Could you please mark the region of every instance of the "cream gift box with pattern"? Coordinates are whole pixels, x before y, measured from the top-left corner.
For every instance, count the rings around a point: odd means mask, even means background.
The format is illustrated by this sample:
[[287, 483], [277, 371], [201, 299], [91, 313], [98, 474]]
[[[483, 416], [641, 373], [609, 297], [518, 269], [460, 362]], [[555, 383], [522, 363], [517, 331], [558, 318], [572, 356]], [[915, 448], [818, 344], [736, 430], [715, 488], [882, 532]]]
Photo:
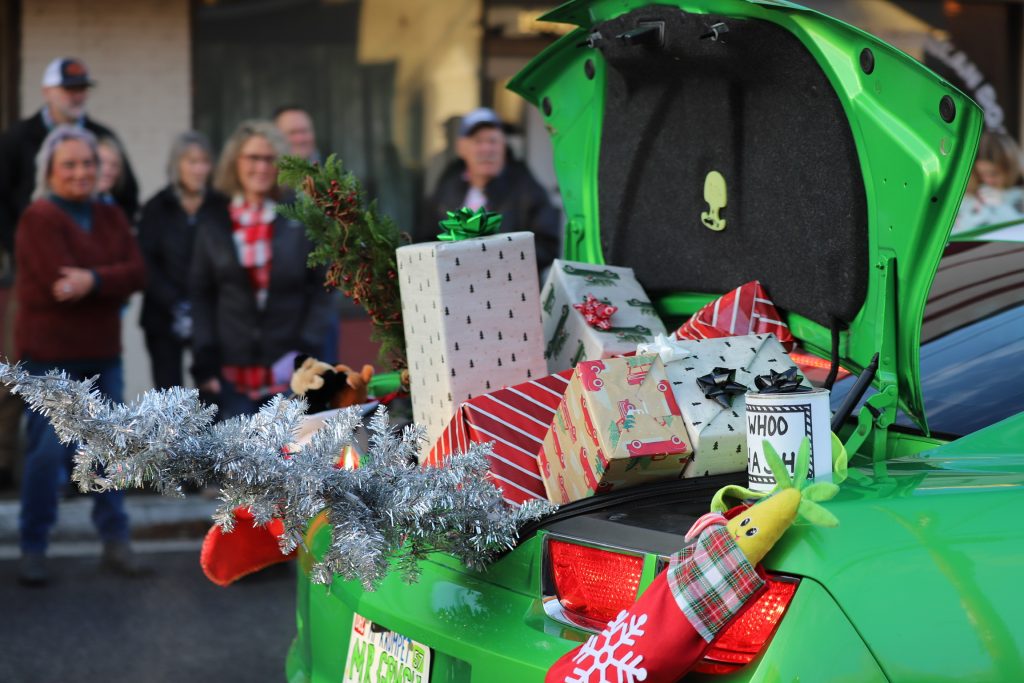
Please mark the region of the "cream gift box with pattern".
[[533, 233], [513, 232], [449, 242], [432, 242], [404, 246], [396, 250], [414, 421], [427, 429], [428, 444], [435, 442], [463, 401], [486, 392], [547, 375], [540, 318], [538, 278]]

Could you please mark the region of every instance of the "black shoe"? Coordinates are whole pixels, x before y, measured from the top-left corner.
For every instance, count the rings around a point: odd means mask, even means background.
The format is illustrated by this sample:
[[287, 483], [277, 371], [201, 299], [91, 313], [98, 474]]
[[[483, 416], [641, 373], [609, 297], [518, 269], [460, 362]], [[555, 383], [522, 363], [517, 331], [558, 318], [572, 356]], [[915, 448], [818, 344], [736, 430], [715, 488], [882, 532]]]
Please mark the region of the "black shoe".
[[46, 556], [42, 553], [23, 553], [21, 557], [19, 565], [18, 582], [24, 586], [39, 587], [47, 585], [50, 578]]
[[101, 562], [101, 567], [104, 571], [130, 578], [140, 578], [154, 575], [154, 570], [150, 567], [140, 564], [129, 543], [125, 542], [105, 542]]

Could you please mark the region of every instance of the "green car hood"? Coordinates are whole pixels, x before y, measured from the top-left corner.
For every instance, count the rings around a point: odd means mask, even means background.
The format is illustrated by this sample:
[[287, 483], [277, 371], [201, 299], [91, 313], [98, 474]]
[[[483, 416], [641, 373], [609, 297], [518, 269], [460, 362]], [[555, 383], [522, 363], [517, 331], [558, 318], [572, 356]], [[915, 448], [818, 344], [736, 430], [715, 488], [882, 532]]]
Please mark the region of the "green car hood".
[[1024, 592], [1018, 586], [1024, 561], [1024, 526], [1020, 522], [1024, 493], [1024, 415], [1019, 415], [937, 449], [911, 457], [895, 458], [870, 470], [856, 471], [828, 507], [841, 521], [836, 529], [793, 527], [764, 563], [772, 570], [802, 575], [825, 585], [875, 655], [890, 680], [1024, 681]]
[[579, 26], [538, 55], [508, 86], [541, 109], [553, 142], [554, 161], [568, 221], [565, 254], [568, 259], [631, 266], [668, 317], [685, 315], [714, 296], [757, 278], [786, 315], [792, 332], [809, 349], [828, 359], [836, 342], [842, 366], [859, 373], [880, 353], [876, 387], [898, 397], [900, 406], [926, 431], [919, 377], [919, 336], [925, 300], [970, 173], [982, 123], [981, 111], [969, 98], [909, 56], [849, 25], [788, 3], [740, 0], [682, 0], [664, 5], [632, 1], [576, 0], [549, 13], [545, 19]]

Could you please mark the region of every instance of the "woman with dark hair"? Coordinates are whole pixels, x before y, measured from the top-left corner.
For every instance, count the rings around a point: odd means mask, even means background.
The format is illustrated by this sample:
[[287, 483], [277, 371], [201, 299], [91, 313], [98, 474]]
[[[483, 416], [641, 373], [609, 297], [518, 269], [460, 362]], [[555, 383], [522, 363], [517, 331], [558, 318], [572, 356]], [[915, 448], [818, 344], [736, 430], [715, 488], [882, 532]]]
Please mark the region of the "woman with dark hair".
[[165, 388], [183, 385], [183, 355], [192, 333], [192, 317], [188, 291], [188, 279], [191, 263], [196, 226], [208, 216], [218, 202], [208, 190], [213, 161], [211, 149], [206, 137], [194, 130], [177, 135], [172, 144], [167, 169], [168, 185], [151, 198], [144, 207], [138, 225], [138, 237], [147, 268], [147, 282], [140, 322], [144, 332], [155, 388]]
[[278, 216], [275, 205], [282, 197], [277, 181], [277, 160], [286, 150], [286, 144], [276, 127], [268, 121], [248, 121], [241, 123], [226, 144], [216, 170], [214, 187], [227, 196], [198, 225], [190, 279], [193, 317], [194, 379], [199, 389], [216, 398], [223, 418], [254, 412], [266, 399], [287, 389], [295, 355], [300, 352], [315, 356], [322, 345], [332, 303], [330, 293], [324, 288], [325, 271], [307, 268], [306, 261], [312, 247], [301, 224]]
[[[54, 128], [43, 142], [36, 160], [38, 177], [33, 201], [21, 215], [16, 235], [16, 293], [18, 304], [14, 344], [26, 370], [37, 375], [60, 369], [75, 379], [97, 378], [96, 388], [112, 401], [122, 401], [123, 379], [120, 339], [121, 309], [129, 295], [144, 286], [144, 263], [122, 209], [95, 201], [99, 157], [95, 136], [80, 127], [64, 125]], [[21, 493], [20, 542], [22, 554], [19, 577], [24, 584], [45, 584], [49, 578], [46, 559], [49, 532], [55, 521], [61, 484], [67, 481], [76, 445], [62, 444], [44, 415], [28, 409], [24, 472]], [[128, 519], [124, 509], [123, 492], [111, 491], [95, 494], [92, 518], [104, 543], [103, 566], [128, 576], [143, 573], [130, 551]]]

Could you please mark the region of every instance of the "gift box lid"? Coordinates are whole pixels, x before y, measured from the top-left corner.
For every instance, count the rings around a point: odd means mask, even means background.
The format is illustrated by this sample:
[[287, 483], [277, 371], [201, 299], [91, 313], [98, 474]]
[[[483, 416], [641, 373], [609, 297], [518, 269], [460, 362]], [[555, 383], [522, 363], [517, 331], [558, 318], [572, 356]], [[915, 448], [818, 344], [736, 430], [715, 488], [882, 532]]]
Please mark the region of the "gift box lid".
[[680, 316], [744, 282], [759, 279], [782, 310], [795, 336], [810, 350], [831, 358], [833, 330], [838, 330], [840, 362], [858, 373], [880, 354], [876, 386], [897, 395], [901, 407], [926, 430], [919, 379], [919, 335], [926, 297], [969, 176], [982, 125], [982, 112], [966, 95], [907, 55], [854, 27], [790, 3], [762, 0], [676, 0], [655, 5], [632, 0], [614, 3], [574, 0], [542, 18], [579, 26], [535, 58], [508, 86], [540, 108], [552, 136], [556, 169], [567, 215], [566, 259], [630, 266], [666, 316]]

